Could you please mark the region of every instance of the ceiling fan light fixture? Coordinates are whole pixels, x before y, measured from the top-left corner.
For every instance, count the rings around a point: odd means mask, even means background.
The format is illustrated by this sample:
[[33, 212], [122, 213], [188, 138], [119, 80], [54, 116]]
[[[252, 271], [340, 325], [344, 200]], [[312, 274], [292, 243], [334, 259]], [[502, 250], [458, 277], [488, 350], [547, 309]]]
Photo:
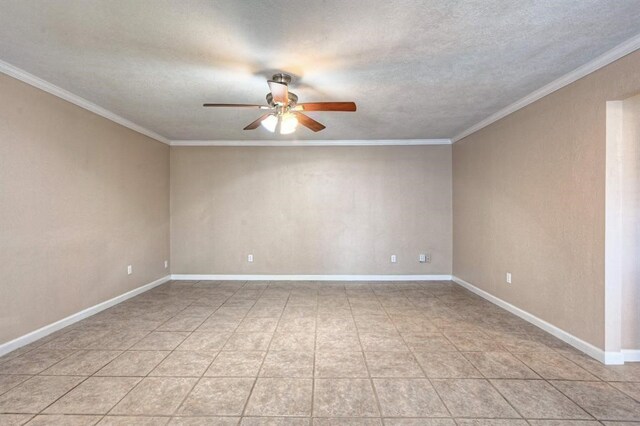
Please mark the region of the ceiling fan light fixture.
[[269, 116], [266, 119], [262, 120], [260, 124], [266, 129], [271, 132], [275, 132], [278, 122], [278, 117], [277, 119], [276, 115], [273, 114]]
[[285, 113], [287, 114], [282, 115], [280, 123], [280, 134], [289, 134], [293, 133], [296, 129], [298, 125], [298, 121], [295, 115], [290, 113]]

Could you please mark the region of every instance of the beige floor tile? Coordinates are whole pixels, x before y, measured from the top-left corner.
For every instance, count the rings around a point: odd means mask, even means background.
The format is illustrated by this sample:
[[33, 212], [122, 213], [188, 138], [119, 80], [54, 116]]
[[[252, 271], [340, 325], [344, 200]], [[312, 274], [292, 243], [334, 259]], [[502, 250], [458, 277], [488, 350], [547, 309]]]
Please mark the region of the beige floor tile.
[[400, 333], [411, 350], [417, 352], [456, 352], [457, 348], [441, 333]]
[[499, 351], [504, 351], [505, 349], [495, 340], [483, 334], [475, 332], [445, 332], [444, 334], [447, 339], [452, 342], [457, 349], [463, 352], [476, 352]]
[[276, 331], [270, 345], [270, 349], [276, 351], [295, 351], [310, 352], [314, 351], [315, 343], [315, 333], [311, 332], [298, 332]]
[[590, 414], [599, 420], [637, 421], [640, 417], [640, 402], [636, 401], [608, 384], [601, 382], [556, 381], [552, 381], [551, 383]]
[[313, 408], [313, 413], [314, 417], [376, 417], [380, 416], [378, 408], [371, 383], [368, 379], [316, 379], [315, 384]]
[[483, 378], [480, 373], [461, 353], [455, 352], [418, 352], [414, 355], [424, 371], [427, 377], [432, 378]]
[[111, 410], [110, 414], [137, 415], [172, 415], [198, 380], [194, 378], [163, 378], [155, 377], [153, 378], [145, 378], [123, 399]]
[[162, 426], [168, 424], [170, 417], [130, 416], [111, 416], [106, 416], [97, 424], [100, 426]]
[[73, 388], [85, 379], [84, 377], [70, 376], [35, 376], [0, 396], [0, 413], [38, 413], [67, 392]]
[[477, 379], [435, 379], [432, 381], [435, 388], [453, 417], [463, 417], [470, 418], [479, 417], [502, 418], [520, 418], [518, 414], [496, 390], [492, 386], [488, 381]]
[[455, 426], [456, 424], [453, 419], [449, 419], [419, 418], [412, 419], [406, 418], [388, 418], [384, 420], [384, 425], [387, 426]]
[[95, 374], [99, 376], [147, 376], [164, 358], [168, 356], [170, 352], [166, 351], [125, 351]]
[[169, 423], [169, 425], [174, 426], [237, 426], [240, 421], [240, 417], [173, 417]]
[[311, 426], [311, 418], [281, 417], [244, 417], [241, 422], [241, 426]]
[[547, 382], [542, 380], [491, 380], [493, 384], [498, 390], [517, 411], [525, 418], [552, 419], [592, 419], [587, 413]]
[[101, 416], [81, 415], [38, 415], [31, 420], [28, 424], [30, 426], [87, 426], [96, 425], [101, 420]]
[[60, 349], [42, 349], [38, 348], [0, 364], [0, 374], [12, 375], [33, 374], [37, 374], [76, 352], [76, 350]]
[[27, 375], [0, 375], [0, 395], [15, 387], [21, 383], [27, 380], [33, 376]]
[[556, 353], [536, 352], [538, 353], [519, 353], [514, 355], [518, 358], [538, 374], [545, 379], [551, 380], [555, 379], [560, 380], [596, 380], [596, 377], [561, 355]]
[[485, 378], [526, 379], [536, 379], [540, 378], [538, 375], [518, 359], [508, 352], [463, 352], [463, 356], [467, 358], [482, 374]]
[[505, 333], [496, 337], [497, 342], [508, 351], [521, 353], [524, 352], [546, 352], [553, 351], [553, 349], [537, 340], [532, 336], [526, 334], [514, 333]]
[[[600, 425], [601, 423], [594, 420], [590, 421], [586, 420], [529, 420], [529, 424], [532, 426], [591, 426]], [[624, 425], [627, 426], [633, 426], [625, 422]], [[607, 426], [607, 421], [603, 423]]]
[[329, 352], [346, 351], [361, 351], [362, 349], [359, 338], [357, 334], [348, 332], [344, 333], [318, 332], [316, 338], [316, 351], [325, 351]]
[[383, 351], [405, 352], [410, 350], [404, 342], [399, 333], [395, 332], [386, 333], [380, 332], [371, 332], [369, 333], [359, 333], [360, 341], [364, 351], [368, 352]]
[[0, 414], [0, 425], [7, 426], [18, 426], [26, 424], [34, 415], [28, 414]]
[[374, 379], [373, 381], [383, 415], [385, 417], [443, 417], [450, 415], [435, 391], [428, 379]]
[[311, 416], [312, 390], [312, 379], [264, 378], [259, 378], [256, 383], [246, 408], [245, 414], [248, 416]]
[[303, 352], [281, 351], [271, 351], [267, 354], [259, 374], [260, 377], [288, 377], [293, 378], [312, 377], [313, 373], [314, 357], [313, 353]]
[[236, 330], [236, 332], [241, 333], [273, 333], [278, 325], [278, 318], [244, 318]]
[[456, 419], [457, 426], [527, 426], [528, 424], [526, 420], [508, 419]]
[[152, 332], [137, 343], [130, 349], [134, 350], [173, 350], [189, 336], [189, 332]]
[[315, 362], [315, 376], [319, 378], [364, 378], [368, 377], [368, 372], [362, 352], [317, 352]]
[[178, 411], [178, 415], [197, 416], [237, 416], [241, 415], [254, 383], [254, 379], [250, 378], [203, 378], [195, 386]]
[[109, 332], [106, 334], [101, 336], [96, 340], [89, 344], [86, 349], [105, 350], [127, 350], [146, 336], [150, 332], [145, 330], [126, 329], [124, 330], [118, 330]]
[[204, 376], [227, 377], [256, 377], [259, 371], [266, 353], [261, 351], [222, 351], [217, 356], [214, 361], [205, 373]]
[[366, 361], [371, 377], [425, 377], [414, 356], [411, 352], [365, 352]]
[[234, 333], [227, 342], [224, 347], [224, 351], [266, 351], [272, 338], [272, 333]]
[[614, 387], [623, 392], [629, 396], [640, 402], [640, 382], [611, 382], [610, 384]]
[[606, 381], [635, 382], [640, 382], [640, 363], [627, 363], [623, 365], [605, 365], [585, 354], [579, 352], [575, 349], [571, 348], [571, 350], [562, 350], [561, 354], [578, 365], [599, 378]]
[[84, 375], [88, 376], [93, 374], [122, 353], [119, 351], [81, 350], [69, 356], [41, 373], [44, 375]]
[[177, 350], [198, 351], [203, 351], [216, 352], [222, 349], [231, 334], [229, 333], [222, 333], [202, 332], [196, 331], [188, 336], [178, 347]]
[[46, 409], [43, 413], [50, 414], [105, 414], [129, 392], [140, 380], [140, 378], [120, 377], [90, 377]]
[[201, 377], [213, 361], [217, 353], [213, 352], [181, 351], [177, 350], [169, 354], [148, 376], [196, 377]]
[[382, 426], [383, 424], [381, 419], [375, 418], [313, 418], [313, 426]]
[[190, 315], [185, 315], [183, 316], [175, 317], [170, 319], [157, 328], [156, 331], [164, 331], [191, 332], [195, 330], [205, 321], [206, 317]]

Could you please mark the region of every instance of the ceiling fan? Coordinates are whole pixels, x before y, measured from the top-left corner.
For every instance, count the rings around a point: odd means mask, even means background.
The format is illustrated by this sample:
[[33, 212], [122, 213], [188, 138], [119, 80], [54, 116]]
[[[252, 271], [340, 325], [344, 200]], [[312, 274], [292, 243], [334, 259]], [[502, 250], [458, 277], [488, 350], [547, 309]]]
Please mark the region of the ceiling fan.
[[203, 107], [228, 107], [251, 108], [272, 111], [263, 115], [245, 127], [244, 130], [252, 130], [257, 128], [261, 125], [271, 132], [277, 132], [281, 134], [289, 134], [294, 132], [299, 123], [315, 132], [323, 130], [326, 126], [302, 113], [308, 111], [342, 111], [351, 112], [356, 111], [356, 104], [352, 102], [328, 102], [298, 103], [298, 96], [288, 90], [288, 85], [291, 81], [291, 76], [283, 73], [273, 74], [272, 80], [267, 80], [271, 91], [266, 96], [267, 105], [241, 104], [227, 104], [205, 103]]

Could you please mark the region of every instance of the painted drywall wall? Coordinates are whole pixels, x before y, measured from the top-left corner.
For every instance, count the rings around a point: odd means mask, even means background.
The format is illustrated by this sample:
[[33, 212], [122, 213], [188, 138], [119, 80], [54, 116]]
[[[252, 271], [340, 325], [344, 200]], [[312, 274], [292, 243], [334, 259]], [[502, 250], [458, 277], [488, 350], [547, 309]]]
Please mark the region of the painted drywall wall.
[[622, 348], [632, 350], [640, 349], [640, 94], [622, 101], [623, 111], [622, 164], [621, 195], [622, 221], [621, 246], [622, 314], [622, 334], [621, 338]]
[[[0, 217], [0, 344], [167, 275], [163, 261], [169, 258], [169, 147], [10, 77], [0, 73]], [[125, 269], [129, 264], [133, 265], [133, 274], [128, 276]]]
[[[640, 52], [635, 52], [579, 80], [461, 140], [453, 145], [453, 273], [458, 277], [600, 348], [604, 347], [605, 130], [606, 101], [625, 99], [640, 91]], [[513, 284], [505, 283], [506, 272], [512, 272]]]
[[[434, 146], [298, 147], [171, 147], [171, 232], [172, 274], [451, 274], [451, 145]], [[431, 252], [432, 263], [418, 263], [418, 254]], [[398, 255], [397, 264], [390, 263], [391, 254]], [[247, 262], [247, 254], [254, 254], [254, 263]]]

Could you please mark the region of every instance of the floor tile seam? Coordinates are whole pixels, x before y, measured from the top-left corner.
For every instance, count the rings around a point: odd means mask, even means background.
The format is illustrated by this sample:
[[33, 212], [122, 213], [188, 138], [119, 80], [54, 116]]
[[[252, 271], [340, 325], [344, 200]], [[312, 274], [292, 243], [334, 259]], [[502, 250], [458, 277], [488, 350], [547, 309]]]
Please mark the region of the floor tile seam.
[[[569, 381], [562, 379], [551, 379], [549, 380], [544, 380], [548, 383], [555, 389], [575, 404], [579, 407], [589, 415], [595, 420], [599, 421], [602, 419], [598, 419], [595, 414], [581, 404], [554, 384], [554, 382]], [[573, 382], [579, 382], [596, 383], [600, 383], [597, 381], [570, 381]], [[617, 390], [614, 386], [608, 385], [613, 389]]]
[[[105, 415], [105, 416], [110, 414], [117, 405], [121, 402], [135, 389], [147, 378], [152, 377], [154, 376], [149, 376], [153, 371], [173, 353], [174, 353], [175, 349], [187, 338], [193, 334], [193, 330], [189, 335], [172, 350], [168, 351], [168, 353], [152, 368], [148, 371], [146, 375], [142, 376], [139, 377], [141, 377], [138, 383], [134, 386], [119, 399], [108, 411]], [[191, 391], [199, 381], [199, 379], [198, 379], [187, 393], [186, 392], [185, 399], [191, 392]], [[184, 398], [179, 405], [178, 405], [174, 411], [174, 413], [178, 410], [184, 401]], [[215, 358], [214, 356], [214, 361], [217, 356], [217, 354]], [[192, 304], [194, 303], [196, 302], [192, 302]], [[107, 377], [109, 376], [105, 376], [103, 377]], [[98, 372], [94, 373], [95, 374]]]
[[355, 325], [356, 329], [356, 334], [360, 348], [362, 352], [363, 361], [367, 372], [367, 378], [374, 397], [379, 416], [382, 417], [383, 413], [382, 408], [378, 394], [375, 388], [369, 367], [368, 363], [364, 354], [364, 348], [361, 339], [360, 334], [357, 330], [357, 324], [355, 324], [355, 319], [353, 313], [353, 309], [351, 301], [348, 297], [347, 299], [348, 303], [351, 314], [351, 318]]
[[[262, 370], [270, 349], [275, 333], [275, 331], [272, 333], [266, 348], [264, 351], [264, 355], [257, 371], [256, 376], [248, 393], [241, 412], [241, 417], [245, 415], [247, 409], [251, 398], [253, 394], [255, 387], [259, 378], [260, 373]], [[277, 329], [281, 321], [284, 310], [289, 299], [289, 293], [283, 308], [278, 318], [276, 325], [276, 329]], [[265, 292], [269, 287], [268, 285], [265, 289]]]
[[314, 334], [313, 351], [313, 356], [312, 379], [311, 407], [311, 416], [313, 416], [315, 409], [315, 398], [316, 376], [316, 351], [317, 339], [318, 319], [319, 311], [318, 306], [318, 302], [316, 299], [315, 310]]
[[[207, 367], [200, 376], [195, 383], [184, 396], [180, 402], [177, 406], [173, 413], [174, 415], [179, 412], [188, 398], [196, 387], [202, 380], [208, 370], [215, 361], [222, 351], [224, 347], [228, 342], [239, 327], [242, 322], [247, 316], [251, 308], [249, 308], [245, 314], [224, 342], [220, 347], [216, 354], [212, 360]], [[247, 284], [244, 282], [232, 295], [228, 296], [224, 303], [217, 309], [219, 309], [243, 287]], [[255, 302], [253, 303], [251, 307], [255, 306]], [[247, 401], [249, 399], [247, 396]], [[167, 355], [170, 356], [171, 354]]]
[[[449, 408], [445, 403], [443, 399], [437, 390], [432, 381], [426, 374], [422, 366], [418, 361], [414, 353], [410, 351], [414, 361], [418, 366], [434, 391], [440, 402], [447, 412], [451, 418], [452, 414]], [[400, 336], [400, 338], [408, 349], [411, 349], [402, 335], [397, 328], [397, 326], [392, 322], [396, 331]], [[374, 384], [374, 390], [377, 396], [377, 391]], [[383, 308], [388, 316], [388, 313], [384, 307]], [[381, 413], [382, 416], [382, 410]]]

